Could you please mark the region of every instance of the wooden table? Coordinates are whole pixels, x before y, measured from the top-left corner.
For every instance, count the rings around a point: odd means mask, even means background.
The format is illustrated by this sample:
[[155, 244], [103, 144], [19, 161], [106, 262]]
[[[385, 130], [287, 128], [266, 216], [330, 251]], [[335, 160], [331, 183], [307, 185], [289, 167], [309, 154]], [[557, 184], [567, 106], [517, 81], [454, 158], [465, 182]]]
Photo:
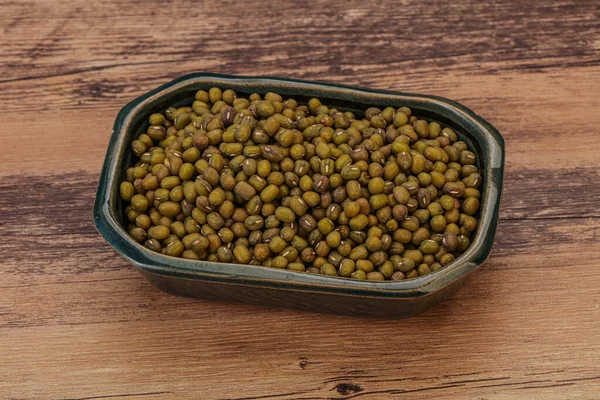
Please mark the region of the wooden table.
[[[441, 397], [453, 399], [590, 399], [600, 397], [600, 138], [600, 22], [598, 1], [548, 2], [455, 2], [441, 8], [436, 1], [406, 2], [321, 1], [311, 2], [208, 2], [38, 1], [0, 1], [0, 108], [2, 112], [0, 134], [0, 364], [0, 399], [115, 399], [119, 398], [270, 399], [428, 399]], [[493, 255], [455, 297], [421, 316], [407, 320], [372, 320], [204, 301], [167, 295], [151, 286], [102, 240], [92, 225], [91, 210], [101, 166], [115, 115], [127, 102], [150, 89], [190, 71], [276, 75], [440, 95], [460, 101], [493, 123], [506, 137], [506, 178], [500, 224]]]

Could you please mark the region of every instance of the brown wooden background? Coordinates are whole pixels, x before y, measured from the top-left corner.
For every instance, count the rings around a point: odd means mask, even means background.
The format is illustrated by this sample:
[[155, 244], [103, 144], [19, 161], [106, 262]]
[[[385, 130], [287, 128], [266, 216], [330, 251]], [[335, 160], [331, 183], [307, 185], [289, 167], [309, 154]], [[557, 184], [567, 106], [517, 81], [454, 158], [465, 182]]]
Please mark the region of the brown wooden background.
[[[509, 1], [421, 2], [312, 1], [56, 1], [0, 0], [0, 399], [55, 399], [174, 398], [219, 399], [428, 399], [442, 397], [453, 399], [590, 399], [600, 397], [600, 16], [598, 1]], [[493, 123], [505, 136], [507, 161], [503, 206], [494, 254], [453, 299], [421, 316], [408, 320], [368, 320], [180, 298], [164, 294], [147, 283], [103, 241], [92, 226], [91, 209], [102, 162], [116, 112], [131, 99], [171, 79], [192, 71], [276, 75], [440, 95], [460, 101]]]

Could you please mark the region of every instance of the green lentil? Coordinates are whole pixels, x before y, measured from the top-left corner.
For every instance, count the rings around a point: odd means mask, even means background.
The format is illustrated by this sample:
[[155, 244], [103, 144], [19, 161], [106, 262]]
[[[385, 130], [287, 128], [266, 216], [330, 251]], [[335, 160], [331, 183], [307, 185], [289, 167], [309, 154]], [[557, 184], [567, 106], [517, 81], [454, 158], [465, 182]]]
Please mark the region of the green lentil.
[[449, 127], [419, 118], [407, 107], [370, 107], [361, 121], [352, 113], [326, 106], [314, 97], [304, 105], [275, 93], [240, 97], [231, 89], [214, 87], [196, 92], [194, 103], [148, 116], [149, 127], [132, 141], [131, 148], [136, 162], [124, 172], [126, 178], [119, 187], [131, 236], [149, 249], [171, 256], [191, 259], [261, 265], [357, 279], [380, 280], [408, 279], [439, 270], [466, 251], [477, 228], [483, 180], [477, 165], [477, 156]]
[[132, 198], [135, 194], [135, 189], [132, 183], [127, 181], [125, 181], [121, 183], [120, 188], [120, 195], [122, 200], [126, 202], [130, 202]]
[[335, 266], [329, 263], [324, 263], [320, 268], [320, 273], [324, 275], [337, 276], [337, 272]]
[[131, 199], [131, 204], [134, 210], [138, 211], [139, 212], [145, 212], [149, 205], [148, 199], [143, 195], [141, 194], [135, 194]]
[[350, 275], [351, 278], [361, 280], [365, 280], [366, 278], [366, 274], [365, 272], [361, 270], [357, 270]]

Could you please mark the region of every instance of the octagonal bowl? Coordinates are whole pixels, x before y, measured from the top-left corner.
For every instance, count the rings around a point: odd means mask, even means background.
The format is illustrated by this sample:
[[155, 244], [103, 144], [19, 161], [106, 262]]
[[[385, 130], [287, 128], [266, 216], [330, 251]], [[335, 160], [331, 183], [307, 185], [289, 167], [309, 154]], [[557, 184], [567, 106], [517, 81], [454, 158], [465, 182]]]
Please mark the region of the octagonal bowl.
[[[440, 97], [378, 90], [332, 84], [268, 77], [227, 76], [209, 73], [193, 73], [179, 78], [141, 96], [124, 107], [117, 116], [102, 170], [93, 211], [94, 222], [100, 234], [120, 255], [136, 267], [146, 279], [164, 291], [174, 294], [229, 301], [365, 316], [406, 317], [418, 314], [449, 297], [459, 289], [471, 273], [486, 260], [492, 249], [498, 217], [502, 187], [504, 162], [504, 143], [502, 137], [494, 127], [463, 105]], [[439, 122], [454, 129], [476, 154], [483, 179], [479, 217], [480, 223], [467, 251], [443, 269], [422, 277], [399, 281], [364, 281], [255, 266], [190, 260], [171, 257], [150, 251], [132, 239], [127, 233], [124, 212], [124, 205], [119, 196], [119, 184], [124, 178], [125, 170], [134, 163], [130, 148], [135, 137], [148, 126], [148, 116], [169, 106], [192, 103], [196, 90], [207, 90], [213, 86], [235, 90], [239, 95], [262, 94], [273, 91], [302, 103], [313, 97], [321, 98], [323, 103], [359, 115], [370, 106], [411, 107], [414, 115]]]

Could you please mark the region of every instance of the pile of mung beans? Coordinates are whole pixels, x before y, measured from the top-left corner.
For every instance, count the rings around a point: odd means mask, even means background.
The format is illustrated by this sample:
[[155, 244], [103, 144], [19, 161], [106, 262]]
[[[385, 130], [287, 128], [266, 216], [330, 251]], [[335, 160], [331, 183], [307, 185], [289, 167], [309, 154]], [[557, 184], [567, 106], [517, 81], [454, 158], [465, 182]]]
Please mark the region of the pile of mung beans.
[[470, 246], [472, 234], [476, 230], [482, 177], [478, 170], [476, 156], [451, 128], [418, 117], [407, 107], [368, 108], [359, 116], [330, 107], [314, 97], [303, 104], [271, 92], [261, 95], [238, 96], [232, 89], [213, 88], [196, 92], [193, 104], [150, 115], [148, 128], [133, 141], [131, 147], [136, 159], [135, 165], [127, 169], [120, 189], [130, 236], [150, 250], [170, 256], [196, 260], [255, 265], [334, 276], [378, 281], [410, 279], [437, 271], [450, 263]]

